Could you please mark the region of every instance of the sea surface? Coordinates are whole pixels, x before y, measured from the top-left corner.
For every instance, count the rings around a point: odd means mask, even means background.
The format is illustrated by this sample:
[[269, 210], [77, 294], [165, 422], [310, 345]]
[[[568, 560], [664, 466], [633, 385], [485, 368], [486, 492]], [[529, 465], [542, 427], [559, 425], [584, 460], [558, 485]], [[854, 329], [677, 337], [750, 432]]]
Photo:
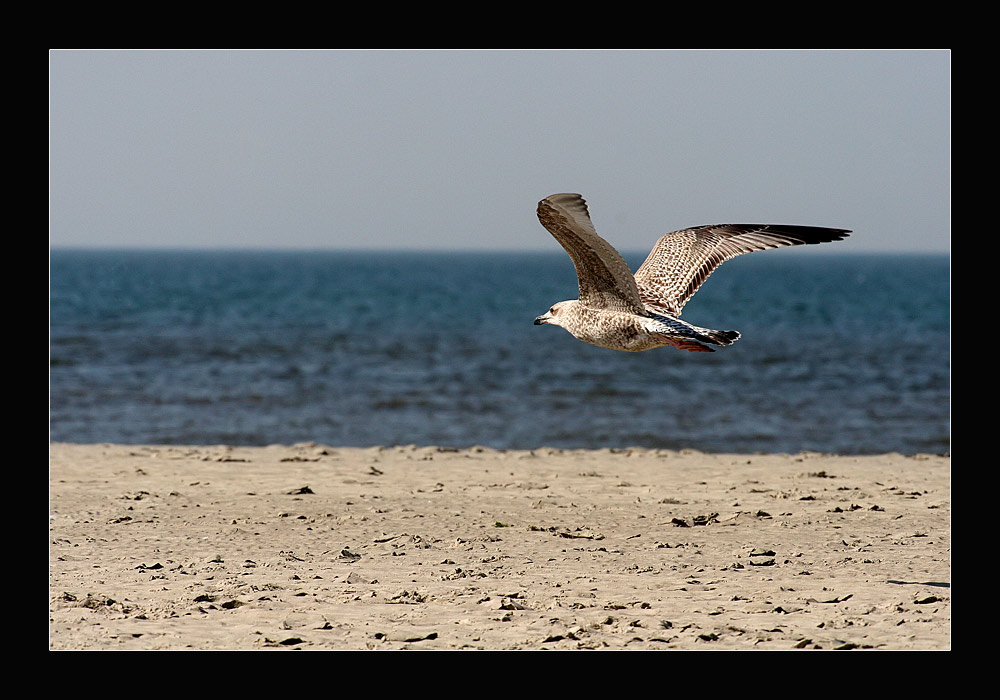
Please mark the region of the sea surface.
[[[684, 319], [703, 327], [740, 330], [743, 339], [710, 355], [665, 348], [639, 353], [616, 352], [583, 344], [558, 327], [531, 324], [555, 302], [577, 296], [575, 273], [566, 254], [183, 251], [53, 250], [50, 255], [50, 440], [83, 443], [268, 445], [313, 441], [332, 446], [409, 445], [601, 448], [647, 447], [722, 452], [941, 453], [950, 451], [950, 262], [947, 255], [873, 255], [828, 253], [794, 248], [739, 257], [720, 267], [684, 309]], [[645, 256], [625, 256], [634, 270]]]

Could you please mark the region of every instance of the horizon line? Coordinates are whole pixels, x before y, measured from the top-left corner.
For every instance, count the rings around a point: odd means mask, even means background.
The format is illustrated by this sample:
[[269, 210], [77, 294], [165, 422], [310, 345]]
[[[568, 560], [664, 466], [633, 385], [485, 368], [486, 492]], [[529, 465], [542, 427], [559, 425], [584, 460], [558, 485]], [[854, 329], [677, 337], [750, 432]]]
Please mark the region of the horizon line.
[[[273, 253], [332, 253], [401, 254], [482, 254], [490, 255], [501, 254], [567, 254], [560, 248], [462, 248], [376, 247], [279, 246], [246, 246], [224, 245], [203, 246], [191, 245], [141, 245], [119, 244], [49, 244], [49, 252], [167, 252], [190, 253], [204, 252]], [[950, 255], [950, 249], [926, 249], [920, 248], [903, 250], [880, 248], [864, 250], [811, 246], [790, 246], [776, 249], [770, 252], [795, 249], [801, 252], [826, 255], [864, 255], [868, 254], [891, 255]], [[648, 255], [648, 250], [623, 248], [619, 251], [624, 255]]]

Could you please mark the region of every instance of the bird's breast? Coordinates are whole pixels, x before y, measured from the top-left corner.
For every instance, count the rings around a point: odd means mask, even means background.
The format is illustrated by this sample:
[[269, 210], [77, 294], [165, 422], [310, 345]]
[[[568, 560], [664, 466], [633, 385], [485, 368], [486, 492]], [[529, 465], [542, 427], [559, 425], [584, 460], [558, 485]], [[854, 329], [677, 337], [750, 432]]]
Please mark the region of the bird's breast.
[[580, 341], [610, 349], [634, 352], [655, 348], [663, 344], [646, 329], [648, 319], [625, 312], [583, 307], [574, 310], [573, 316], [563, 321], [564, 328]]

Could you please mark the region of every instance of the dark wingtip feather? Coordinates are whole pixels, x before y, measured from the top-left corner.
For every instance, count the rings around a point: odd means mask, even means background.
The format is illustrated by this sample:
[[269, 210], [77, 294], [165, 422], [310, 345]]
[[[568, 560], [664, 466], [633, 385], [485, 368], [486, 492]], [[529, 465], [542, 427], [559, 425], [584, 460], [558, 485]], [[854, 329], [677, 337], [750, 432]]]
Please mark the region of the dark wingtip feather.
[[816, 244], [837, 241], [847, 238], [852, 231], [846, 229], [793, 225], [767, 225], [767, 231], [787, 235], [798, 240], [803, 244]]

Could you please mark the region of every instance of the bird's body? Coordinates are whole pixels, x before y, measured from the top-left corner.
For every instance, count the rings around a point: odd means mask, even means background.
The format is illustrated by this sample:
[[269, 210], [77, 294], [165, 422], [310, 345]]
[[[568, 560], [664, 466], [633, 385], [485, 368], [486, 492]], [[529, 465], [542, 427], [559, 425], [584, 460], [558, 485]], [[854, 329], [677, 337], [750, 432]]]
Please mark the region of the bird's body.
[[696, 327], [677, 318], [649, 312], [639, 313], [587, 306], [577, 301], [558, 302], [547, 315], [535, 320], [537, 324], [548, 323], [561, 326], [575, 337], [584, 342], [609, 349], [636, 352], [669, 345], [688, 350], [705, 352], [710, 350], [704, 343], [729, 345], [740, 335], [733, 331], [717, 331]]
[[782, 225], [730, 224], [694, 227], [666, 234], [659, 239], [646, 260], [633, 275], [619, 253], [595, 232], [585, 201], [579, 194], [556, 194], [541, 200], [537, 211], [539, 220], [569, 254], [576, 268], [580, 293], [578, 299], [559, 302], [534, 320], [536, 325], [548, 324], [561, 326], [579, 340], [608, 349], [636, 352], [669, 345], [688, 351], [711, 352], [713, 346], [729, 346], [741, 336], [737, 331], [721, 331], [697, 327], [679, 319], [682, 308], [705, 280], [724, 261], [748, 252], [793, 245], [818, 243], [844, 239], [849, 231], [842, 229]]

